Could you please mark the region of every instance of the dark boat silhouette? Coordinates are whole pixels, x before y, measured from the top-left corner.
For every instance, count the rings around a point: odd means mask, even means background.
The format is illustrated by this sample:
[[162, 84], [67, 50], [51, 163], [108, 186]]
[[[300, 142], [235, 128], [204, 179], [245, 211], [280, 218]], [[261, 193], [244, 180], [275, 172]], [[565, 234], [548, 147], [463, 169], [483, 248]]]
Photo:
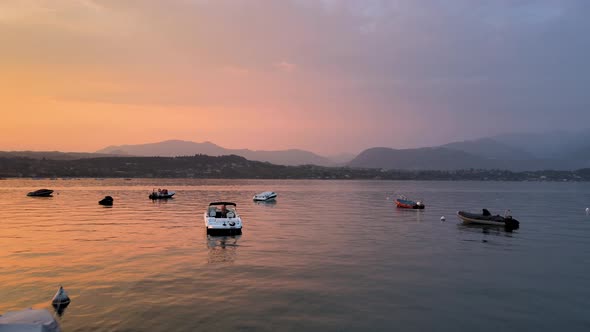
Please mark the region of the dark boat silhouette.
[[31, 192], [28, 193], [27, 196], [34, 197], [51, 197], [53, 192], [53, 190], [47, 189], [41, 189]]
[[103, 199], [98, 202], [101, 205], [108, 206], [112, 206], [114, 201], [114, 199], [110, 196], [105, 196]]
[[173, 191], [169, 191], [166, 189], [158, 189], [156, 192], [155, 188], [149, 196], [149, 198], [153, 200], [160, 199], [165, 199], [172, 198], [175, 194], [175, 192]]
[[463, 211], [458, 211], [457, 216], [466, 224], [476, 224], [492, 226], [501, 226], [511, 230], [518, 229], [520, 224], [518, 220], [514, 219], [511, 215], [509, 210], [506, 211], [505, 216], [496, 215], [492, 215], [487, 209], [483, 209], [481, 214], [475, 213], [471, 213]]

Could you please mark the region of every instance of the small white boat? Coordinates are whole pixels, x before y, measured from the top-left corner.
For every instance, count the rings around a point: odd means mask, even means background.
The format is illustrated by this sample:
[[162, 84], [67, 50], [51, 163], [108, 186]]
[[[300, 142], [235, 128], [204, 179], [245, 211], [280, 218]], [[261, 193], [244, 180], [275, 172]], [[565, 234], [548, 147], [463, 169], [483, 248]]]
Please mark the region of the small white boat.
[[236, 210], [236, 204], [231, 202], [212, 202], [204, 214], [204, 219], [206, 228], [208, 234], [241, 234], [242, 230], [242, 220]]
[[253, 200], [256, 201], [269, 201], [274, 200], [277, 196], [278, 195], [274, 192], [268, 191], [267, 192], [263, 192], [259, 194], [255, 195], [254, 194]]

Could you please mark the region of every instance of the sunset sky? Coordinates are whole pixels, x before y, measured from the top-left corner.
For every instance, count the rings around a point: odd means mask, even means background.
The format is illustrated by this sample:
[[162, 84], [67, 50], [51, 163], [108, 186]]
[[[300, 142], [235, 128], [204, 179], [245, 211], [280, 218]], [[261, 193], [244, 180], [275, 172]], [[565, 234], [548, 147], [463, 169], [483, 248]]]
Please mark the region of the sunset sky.
[[180, 0], [176, 1], [74, 0], [1, 0], [0, 11], [0, 150], [28, 150], [95, 151], [108, 145], [145, 143], [171, 139], [212, 142], [228, 148], [274, 149], [301, 148], [324, 154], [356, 152], [372, 146], [415, 147], [517, 131], [540, 131], [558, 129], [581, 129], [590, 127], [590, 18], [590, 0], [409, 0], [405, 1], [269, 0]]

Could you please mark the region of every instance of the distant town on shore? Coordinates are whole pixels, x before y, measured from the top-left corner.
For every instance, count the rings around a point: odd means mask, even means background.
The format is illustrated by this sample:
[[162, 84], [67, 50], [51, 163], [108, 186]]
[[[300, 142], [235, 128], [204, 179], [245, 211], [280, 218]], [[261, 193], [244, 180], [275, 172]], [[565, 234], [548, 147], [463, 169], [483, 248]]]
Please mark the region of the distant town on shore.
[[483, 180], [506, 181], [590, 181], [590, 130], [572, 133], [562, 132], [535, 134], [512, 134], [444, 144], [439, 146], [402, 149], [379, 147], [368, 148], [358, 154], [346, 153], [322, 156], [310, 151], [295, 149], [269, 151], [244, 149], [228, 149], [210, 142], [197, 142], [174, 140], [143, 144], [110, 146], [92, 153], [82, 152], [35, 151], [0, 151], [0, 178], [20, 177], [75, 178], [81, 177], [156, 178], [222, 178], [273, 179], [379, 179], [402, 180]]
[[20, 156], [0, 157], [0, 178], [210, 178], [251, 179], [336, 179], [343, 180], [352, 179], [375, 180], [467, 180], [500, 181], [590, 181], [590, 168], [571, 171], [516, 171], [484, 169], [442, 170], [395, 170], [379, 168], [364, 168], [344, 166], [340, 167], [331, 167], [311, 165], [288, 166], [249, 160], [237, 155], [221, 156], [196, 155], [177, 157], [110, 157], [67, 159], [32, 158]]

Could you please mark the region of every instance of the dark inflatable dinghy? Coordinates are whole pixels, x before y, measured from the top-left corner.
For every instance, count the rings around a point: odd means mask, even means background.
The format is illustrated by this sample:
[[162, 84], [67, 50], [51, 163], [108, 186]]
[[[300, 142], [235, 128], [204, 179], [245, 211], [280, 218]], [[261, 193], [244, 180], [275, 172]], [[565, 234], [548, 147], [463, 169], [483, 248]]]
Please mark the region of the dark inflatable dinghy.
[[519, 221], [515, 219], [510, 215], [509, 210], [506, 211], [505, 216], [496, 215], [492, 215], [487, 209], [483, 209], [481, 214], [465, 212], [466, 211], [458, 211], [457, 215], [464, 223], [469, 224], [476, 224], [498, 226], [503, 226], [511, 230], [519, 228]]

